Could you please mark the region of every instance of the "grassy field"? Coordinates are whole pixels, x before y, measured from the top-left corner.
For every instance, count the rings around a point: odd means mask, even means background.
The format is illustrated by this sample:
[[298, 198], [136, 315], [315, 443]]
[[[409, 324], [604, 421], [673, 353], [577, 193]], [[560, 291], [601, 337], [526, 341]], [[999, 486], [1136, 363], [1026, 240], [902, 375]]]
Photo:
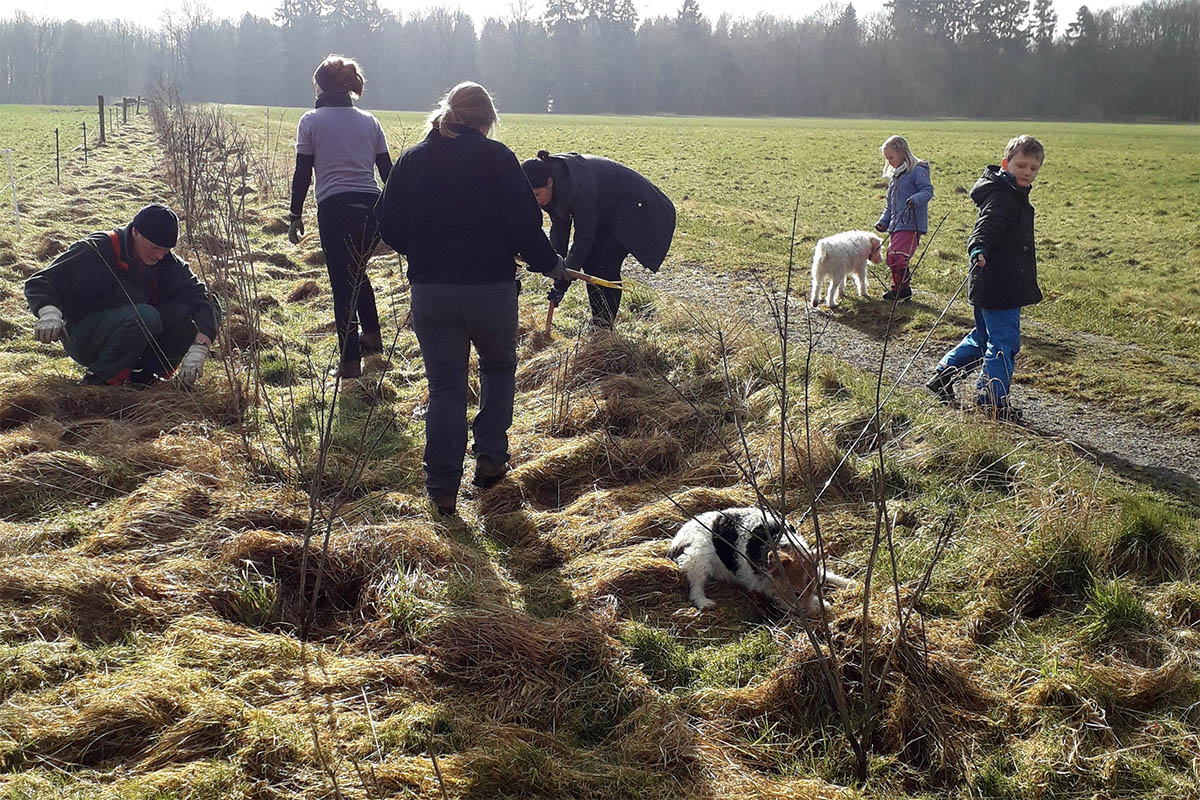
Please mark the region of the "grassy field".
[[[34, 344], [18, 281], [81, 234], [126, 220], [148, 198], [173, 199], [152, 132], [140, 121], [57, 188], [30, 189], [23, 237], [0, 225], [0, 584], [0, 798], [542, 797], [547, 798], [1200, 798], [1200, 591], [1200, 513], [1146, 487], [1115, 483], [1069, 452], [1012, 429], [953, 415], [904, 392], [884, 409], [884, 476], [897, 553], [873, 578], [871, 622], [863, 626], [860, 588], [837, 597], [824, 641], [839, 654], [844, 685], [858, 702], [864, 662], [880, 675], [883, 652], [898, 654], [873, 706], [868, 779], [857, 780], [847, 740], [799, 622], [734, 589], [712, 589], [720, 607], [702, 614], [689, 607], [683, 577], [665, 555], [670, 535], [690, 513], [754, 500], [726, 448], [742, 454], [737, 418], [762, 486], [797, 512], [807, 504], [807, 479], [828, 484], [819, 515], [835, 570], [862, 578], [875, 526], [873, 456], [857, 437], [873, 409], [874, 377], [819, 358], [810, 372], [812, 439], [788, 443], [789, 474], [779, 472], [778, 347], [742, 321], [726, 321], [719, 339], [668, 298], [633, 290], [616, 335], [585, 333], [583, 292], [573, 292], [557, 316], [554, 340], [541, 336], [544, 285], [526, 280], [511, 478], [461, 502], [461, 521], [436, 520], [423, 500], [419, 463], [425, 386], [396, 256], [379, 253], [371, 269], [395, 351], [370, 370], [375, 382], [338, 400], [327, 485], [348, 499], [327, 541], [316, 535], [308, 567], [324, 570], [322, 591], [300, 591], [322, 371], [334, 345], [315, 220], [300, 247], [288, 245], [280, 222], [291, 152], [257, 139], [276, 174], [251, 194], [245, 216], [259, 281], [254, 313], [230, 286], [214, 281], [229, 313], [222, 348], [197, 392], [101, 390], [74, 385], [80, 371], [55, 348]], [[804, 242], [835, 229], [870, 226], [879, 210], [878, 141], [899, 129], [933, 162], [938, 208], [959, 207], [934, 245], [926, 281], [938, 293], [954, 289], [969, 213], [958, 193], [1009, 130], [1001, 124], [508, 118], [502, 135], [523, 157], [542, 147], [616, 154], [663, 184], [682, 211], [674, 260], [777, 273], [785, 263], [794, 194], [801, 193]], [[1153, 318], [1194, 315], [1159, 295], [1171, 246], [1195, 263], [1195, 207], [1147, 179], [1172, 214], [1127, 219], [1121, 241], [1163, 251], [1101, 292], [1077, 275], [1095, 314], [1048, 302], [1035, 312], [1046, 328], [1195, 360], [1196, 343]], [[1177, 196], [1196, 195], [1195, 129], [1022, 125], [1046, 139], [1051, 158], [1035, 196], [1043, 220], [1055, 209], [1107, 216], [1070, 192], [1082, 192], [1091, 147], [1143, 136], [1129, 158], [1179, 161]], [[950, 512], [955, 535], [906, 629], [895, 614], [914, 594]], [[1049, 285], [1083, 238], [1043, 225]], [[290, 464], [264, 409], [287, 409], [305, 458]], [[248, 342], [266, 336], [257, 405], [243, 389]], [[210, 279], [220, 272], [219, 246], [199, 241], [179, 248]], [[413, 138], [415, 116], [383, 115], [393, 143]], [[804, 431], [802, 384], [793, 373], [787, 417]], [[302, 644], [296, 632], [309, 601], [317, 612], [311, 638]], [[263, 109], [234, 110], [258, 135], [266, 128]], [[47, 125], [49, 111], [20, 110], [31, 131]], [[354, 468], [364, 431], [374, 442], [361, 473]], [[1145, 308], [1121, 307], [1117, 294], [1145, 292]], [[944, 160], [923, 137], [957, 143]], [[915, 308], [908, 324], [917, 329], [929, 309]]]

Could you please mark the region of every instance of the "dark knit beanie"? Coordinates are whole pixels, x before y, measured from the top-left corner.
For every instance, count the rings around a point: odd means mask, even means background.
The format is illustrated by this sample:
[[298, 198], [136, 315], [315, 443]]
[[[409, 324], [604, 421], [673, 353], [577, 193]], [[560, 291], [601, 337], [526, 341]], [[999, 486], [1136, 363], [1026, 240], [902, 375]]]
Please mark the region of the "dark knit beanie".
[[539, 189], [546, 186], [551, 177], [548, 159], [550, 155], [546, 150], [538, 151], [538, 157], [525, 160], [521, 166], [532, 188]]
[[159, 247], [173, 248], [176, 244], [178, 239], [178, 218], [174, 212], [165, 205], [154, 203], [142, 208], [134, 218], [131, 224], [140, 234]]

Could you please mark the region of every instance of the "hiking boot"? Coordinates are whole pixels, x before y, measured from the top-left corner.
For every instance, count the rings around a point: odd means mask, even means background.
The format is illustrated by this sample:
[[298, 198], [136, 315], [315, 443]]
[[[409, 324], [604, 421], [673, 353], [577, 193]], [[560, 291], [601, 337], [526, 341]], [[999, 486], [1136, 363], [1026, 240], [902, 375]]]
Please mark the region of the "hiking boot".
[[329, 372], [329, 376], [331, 380], [350, 379], [356, 379], [361, 377], [361, 359], [349, 360], [340, 362], [338, 366]]
[[131, 371], [128, 384], [141, 388], [150, 386], [156, 384], [161, 378], [152, 370], [144, 369], [136, 369]]
[[122, 387], [126, 385], [130, 378], [131, 374], [131, 369], [127, 368], [122, 370], [115, 375], [108, 379], [103, 379], [95, 373], [90, 370], [86, 371], [80, 382], [83, 386], [105, 386]]
[[476, 468], [472, 483], [477, 487], [484, 489], [490, 488], [499, 482], [506, 474], [508, 470], [507, 462], [498, 464], [486, 456], [481, 455], [476, 458]]
[[946, 367], [937, 371], [925, 384], [926, 389], [933, 393], [942, 403], [953, 404], [956, 400], [953, 385], [961, 376], [961, 371], [953, 367]]
[[1023, 424], [1023, 414], [1016, 408], [1008, 404], [995, 405], [983, 403], [978, 406], [978, 411], [989, 419], [1000, 422], [1005, 422], [1013, 424]]
[[452, 517], [456, 515], [456, 510], [457, 492], [428, 489], [428, 495], [430, 500], [434, 505], [439, 515]]
[[360, 352], [363, 356], [372, 355], [378, 355], [384, 352], [382, 336], [380, 331], [369, 332], [363, 331], [359, 335]]
[[883, 298], [886, 301], [903, 301], [911, 299], [913, 295], [911, 288], [908, 284], [902, 284], [900, 287], [891, 289], [884, 293]]

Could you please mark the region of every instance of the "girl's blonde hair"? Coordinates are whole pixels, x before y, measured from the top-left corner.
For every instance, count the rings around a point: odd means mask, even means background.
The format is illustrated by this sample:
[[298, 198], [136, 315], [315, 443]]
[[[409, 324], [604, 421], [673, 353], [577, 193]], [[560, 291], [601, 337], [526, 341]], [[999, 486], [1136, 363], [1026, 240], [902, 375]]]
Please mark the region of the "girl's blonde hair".
[[330, 54], [323, 60], [314, 73], [313, 78], [314, 83], [324, 92], [348, 92], [356, 98], [361, 97], [365, 84], [365, 79], [361, 67], [354, 59], [334, 54]]
[[445, 94], [428, 118], [430, 126], [437, 129], [442, 136], [454, 139], [460, 134], [451, 128], [456, 123], [474, 128], [481, 128], [485, 126], [489, 130], [499, 124], [499, 118], [491, 95], [485, 88], [475, 82], [465, 81], [455, 86]]
[[[913, 154], [907, 141], [904, 137], [897, 135], [893, 135], [886, 140], [880, 148], [881, 155], [887, 148], [892, 148], [899, 152], [903, 159], [907, 170], [911, 171], [919, 163], [919, 159]], [[896, 170], [887, 162], [885, 157], [885, 163], [882, 174], [886, 178], [890, 178]]]

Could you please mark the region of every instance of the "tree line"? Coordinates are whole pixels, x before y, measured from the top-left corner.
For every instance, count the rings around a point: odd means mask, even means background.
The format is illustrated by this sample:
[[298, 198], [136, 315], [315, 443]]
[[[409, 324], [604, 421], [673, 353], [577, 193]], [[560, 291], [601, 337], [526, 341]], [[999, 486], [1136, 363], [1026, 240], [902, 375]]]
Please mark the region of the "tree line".
[[1082, 5], [1062, 34], [1052, 0], [891, 0], [883, 10], [860, 18], [852, 4], [830, 3], [801, 20], [767, 15], [709, 20], [695, 0], [684, 0], [675, 15], [639, 19], [632, 0], [548, 0], [544, 15], [534, 15], [529, 0], [516, 0], [505, 15], [478, 22], [460, 10], [436, 8], [404, 16], [380, 9], [377, 0], [282, 0], [271, 20], [246, 14], [238, 21], [215, 18], [205, 6], [188, 1], [164, 14], [155, 29], [117, 20], [82, 23], [17, 14], [0, 20], [0, 103], [77, 104], [94, 101], [96, 95], [144, 94], [161, 86], [176, 86], [186, 100], [301, 107], [312, 101], [311, 74], [323, 56], [333, 51], [358, 58], [368, 78], [367, 107], [427, 110], [446, 88], [463, 79], [476, 79], [492, 90], [502, 111], [637, 114], [938, 116], [1196, 120], [1200, 117], [1200, 0], [1156, 0], [1100, 12]]

